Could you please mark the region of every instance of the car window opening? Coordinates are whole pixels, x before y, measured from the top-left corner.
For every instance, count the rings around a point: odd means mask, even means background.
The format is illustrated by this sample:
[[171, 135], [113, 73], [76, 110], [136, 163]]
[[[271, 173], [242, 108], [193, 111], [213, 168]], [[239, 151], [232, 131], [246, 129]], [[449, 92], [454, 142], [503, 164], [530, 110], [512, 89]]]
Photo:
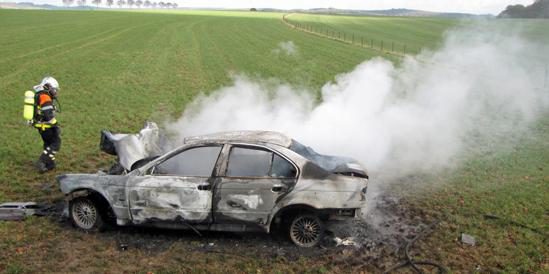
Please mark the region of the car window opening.
[[211, 176], [216, 163], [222, 148], [222, 146], [204, 146], [202, 147], [197, 147], [186, 150], [176, 155], [157, 165], [151, 169], [151, 173], [155, 175], [171, 175], [180, 176], [209, 177]]
[[226, 176], [231, 177], [263, 177], [286, 178], [293, 178], [296, 176], [297, 172], [294, 166], [285, 159], [274, 153], [273, 152], [261, 149], [237, 147], [233, 147], [229, 155], [229, 159]]

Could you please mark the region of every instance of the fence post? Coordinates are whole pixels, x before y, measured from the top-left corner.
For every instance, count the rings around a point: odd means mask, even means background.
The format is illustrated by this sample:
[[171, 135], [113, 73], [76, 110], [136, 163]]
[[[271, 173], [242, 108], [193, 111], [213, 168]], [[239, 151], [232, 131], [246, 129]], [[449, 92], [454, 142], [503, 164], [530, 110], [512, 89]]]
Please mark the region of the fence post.
[[352, 44], [354, 44], [354, 32], [352, 35]]
[[383, 51], [383, 39], [381, 42], [381, 49], [380, 47], [382, 53]]
[[549, 78], [549, 65], [547, 64], [545, 64], [545, 82], [543, 83], [543, 87], [545, 87], [546, 89], [547, 85], [547, 78]]
[[374, 42], [373, 44], [373, 39], [371, 39], [370, 48], [373, 48]]
[[391, 52], [394, 52], [394, 42], [392, 42]]

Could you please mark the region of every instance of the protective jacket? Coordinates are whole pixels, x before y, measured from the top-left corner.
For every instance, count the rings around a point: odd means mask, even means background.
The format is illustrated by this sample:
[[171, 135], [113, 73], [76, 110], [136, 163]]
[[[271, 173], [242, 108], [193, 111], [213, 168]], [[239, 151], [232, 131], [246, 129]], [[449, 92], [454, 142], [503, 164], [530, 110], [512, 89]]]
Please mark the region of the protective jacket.
[[44, 130], [53, 127], [57, 125], [57, 121], [55, 117], [55, 113], [56, 109], [53, 103], [53, 99], [47, 91], [38, 91], [35, 96], [35, 104], [34, 127]]

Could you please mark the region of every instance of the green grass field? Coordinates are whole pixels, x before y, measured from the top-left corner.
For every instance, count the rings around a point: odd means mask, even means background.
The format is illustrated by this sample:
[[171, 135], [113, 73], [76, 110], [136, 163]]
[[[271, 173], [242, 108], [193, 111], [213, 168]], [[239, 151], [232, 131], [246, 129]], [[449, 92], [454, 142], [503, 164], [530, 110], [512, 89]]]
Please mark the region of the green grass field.
[[[62, 84], [60, 99], [63, 108], [59, 118], [63, 126], [63, 148], [59, 157], [71, 160], [60, 162], [60, 171], [94, 170], [102, 159], [97, 150], [98, 132], [104, 128], [113, 128], [125, 131], [139, 129], [147, 118], [178, 115], [193, 96], [200, 92], [208, 92], [230, 82], [230, 73], [244, 73], [254, 77], [275, 78], [294, 83], [317, 87], [333, 78], [336, 73], [347, 71], [374, 54], [335, 42], [312, 38], [287, 28], [280, 20], [280, 14], [264, 14], [208, 12], [170, 13], [15, 11], [3, 10], [0, 18], [2, 27], [0, 35], [0, 72], [2, 89], [7, 91], [7, 98], [0, 103], [5, 112], [2, 116], [9, 128], [0, 137], [1, 144], [14, 144], [1, 147], [0, 159], [2, 179], [0, 199], [19, 197], [34, 198], [38, 193], [32, 191], [27, 173], [32, 170], [31, 163], [41, 151], [36, 132], [23, 126], [20, 113], [22, 92], [30, 88], [46, 74], [54, 75]], [[272, 53], [278, 43], [292, 40], [300, 49], [299, 56], [290, 58]], [[34, 176], [30, 181], [39, 180], [40, 176]]]
[[[0, 103], [0, 117], [6, 126], [0, 132], [0, 202], [20, 200], [53, 201], [62, 198], [54, 181], [55, 174], [76, 172], [94, 172], [109, 165], [113, 159], [98, 150], [99, 130], [137, 131], [147, 119], [161, 120], [180, 115], [186, 105], [200, 92], [210, 92], [231, 82], [231, 73], [242, 73], [255, 77], [277, 79], [314, 90], [367, 59], [377, 56], [380, 52], [324, 38], [289, 28], [282, 20], [282, 14], [272, 13], [183, 11], [173, 12], [47, 11], [0, 10], [0, 89], [5, 93]], [[534, 136], [513, 151], [469, 161], [456, 171], [432, 179], [433, 183], [445, 182], [444, 187], [418, 193], [408, 202], [443, 220], [439, 230], [418, 245], [421, 255], [441, 262], [457, 273], [471, 273], [480, 264], [482, 272], [549, 273], [549, 246], [542, 236], [523, 228], [483, 219], [483, 213], [493, 213], [549, 232], [549, 121], [547, 117], [537, 125]], [[176, 239], [169, 248], [154, 253], [139, 248], [120, 252], [115, 239], [107, 240], [98, 235], [82, 233], [47, 218], [31, 218], [23, 222], [0, 222], [0, 272], [15, 273], [40, 272], [225, 272], [321, 273], [358, 271], [355, 267], [338, 260], [339, 253], [315, 257], [305, 257], [292, 261], [282, 256], [267, 257], [251, 247], [238, 256], [205, 252]], [[339, 31], [348, 31], [371, 39], [393, 41], [406, 44], [411, 48], [437, 48], [445, 30], [457, 25], [457, 21], [442, 19], [329, 16], [292, 14], [288, 20]], [[41, 176], [34, 171], [33, 164], [42, 150], [37, 131], [25, 126], [22, 116], [23, 93], [41, 80], [45, 74], [51, 74], [60, 81], [62, 110], [59, 116], [63, 141], [56, 172]], [[292, 57], [274, 53], [278, 43], [292, 40], [300, 51]], [[457, 239], [462, 232], [476, 235], [479, 241], [476, 247], [463, 246]], [[535, 21], [535, 34], [547, 33], [548, 23]], [[197, 237], [193, 242], [198, 247], [203, 240]]]

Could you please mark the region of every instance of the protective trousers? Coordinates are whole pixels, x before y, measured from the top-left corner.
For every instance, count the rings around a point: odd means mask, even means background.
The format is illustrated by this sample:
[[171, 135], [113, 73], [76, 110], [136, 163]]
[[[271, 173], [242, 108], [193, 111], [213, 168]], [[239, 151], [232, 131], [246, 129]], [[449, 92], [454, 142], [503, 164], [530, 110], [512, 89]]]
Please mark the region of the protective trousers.
[[45, 168], [48, 170], [55, 168], [55, 155], [59, 150], [61, 145], [60, 132], [60, 127], [54, 126], [44, 130], [38, 129], [44, 144], [43, 145], [44, 150], [43, 151], [39, 158], [39, 162], [43, 163]]

